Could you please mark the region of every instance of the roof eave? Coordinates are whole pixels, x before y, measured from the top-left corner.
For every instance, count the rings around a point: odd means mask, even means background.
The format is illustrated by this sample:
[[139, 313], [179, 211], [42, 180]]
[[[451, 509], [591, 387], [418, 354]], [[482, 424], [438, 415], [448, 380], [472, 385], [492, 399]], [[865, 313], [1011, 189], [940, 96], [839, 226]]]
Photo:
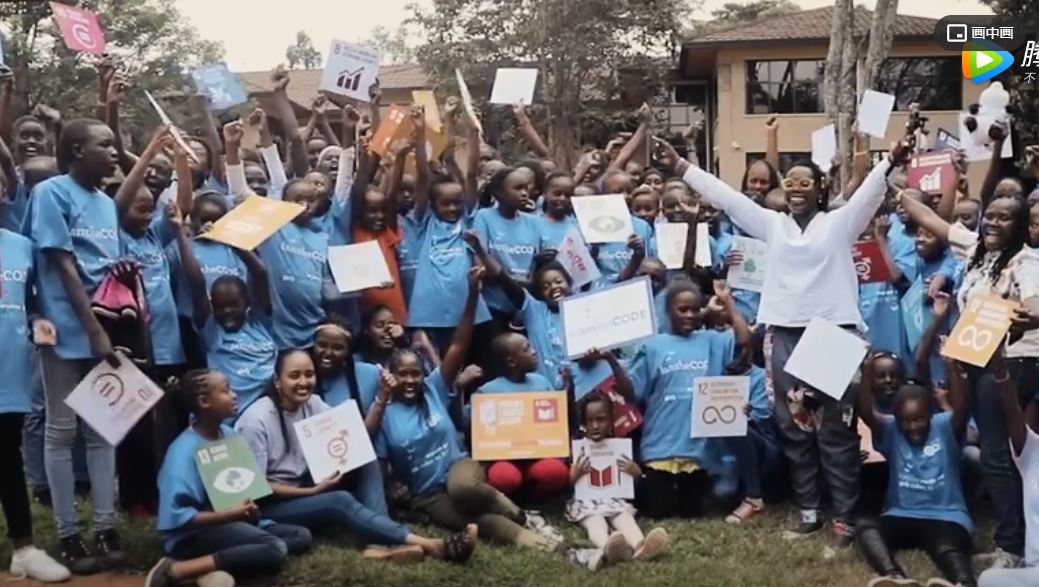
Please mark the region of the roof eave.
[[[688, 41], [682, 44], [682, 52], [698, 50], [713, 50], [750, 48], [767, 46], [774, 47], [779, 43], [785, 46], [806, 46], [824, 44], [828, 44], [830, 38], [814, 38], [784, 39], [780, 40], [772, 39], [725, 41]], [[933, 40], [933, 35], [902, 35], [893, 39], [893, 42], [910, 41]]]

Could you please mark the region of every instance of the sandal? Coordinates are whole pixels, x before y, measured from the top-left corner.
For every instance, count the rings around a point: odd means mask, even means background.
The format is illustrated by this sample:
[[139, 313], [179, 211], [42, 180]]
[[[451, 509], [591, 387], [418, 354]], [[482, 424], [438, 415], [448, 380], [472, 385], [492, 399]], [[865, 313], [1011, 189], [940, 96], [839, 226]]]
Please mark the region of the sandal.
[[465, 563], [472, 555], [476, 547], [477, 534], [475, 525], [470, 525], [464, 531], [453, 534], [444, 539], [444, 551], [443, 560], [458, 563]]
[[732, 524], [739, 524], [747, 521], [760, 514], [764, 511], [764, 505], [755, 503], [746, 498], [733, 512], [726, 517], [725, 522]]

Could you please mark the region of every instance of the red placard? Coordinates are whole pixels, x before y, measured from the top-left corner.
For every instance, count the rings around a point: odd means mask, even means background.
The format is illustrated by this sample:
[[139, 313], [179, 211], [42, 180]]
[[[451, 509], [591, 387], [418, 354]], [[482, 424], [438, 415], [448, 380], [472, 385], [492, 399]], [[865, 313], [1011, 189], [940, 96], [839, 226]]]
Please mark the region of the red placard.
[[875, 241], [859, 241], [853, 247], [853, 258], [858, 279], [860, 284], [884, 282], [889, 281], [892, 277], [890, 269], [885, 261], [881, 252], [879, 243]]
[[78, 8], [55, 2], [50, 3], [54, 16], [60, 28], [66, 45], [69, 49], [99, 55], [105, 53], [106, 41], [104, 33], [95, 14], [89, 10]]
[[958, 174], [953, 163], [953, 155], [950, 151], [917, 155], [911, 160], [907, 172], [907, 182], [908, 186], [930, 194], [939, 194], [953, 187], [958, 179]]

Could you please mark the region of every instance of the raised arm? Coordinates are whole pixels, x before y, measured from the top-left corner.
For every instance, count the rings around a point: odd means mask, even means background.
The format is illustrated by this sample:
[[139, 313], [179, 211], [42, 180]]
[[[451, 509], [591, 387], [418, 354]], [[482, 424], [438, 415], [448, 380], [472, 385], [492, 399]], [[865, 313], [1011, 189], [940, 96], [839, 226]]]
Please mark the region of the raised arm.
[[950, 223], [943, 219], [933, 210], [924, 204], [902, 194], [899, 195], [900, 203], [907, 214], [918, 226], [923, 228], [934, 235], [945, 243], [949, 243], [949, 235]]
[[414, 198], [414, 212], [417, 219], [424, 218], [428, 207], [429, 199], [430, 175], [429, 170], [428, 153], [426, 147], [426, 133], [424, 108], [420, 106], [413, 106], [410, 113], [413, 126], [412, 147], [415, 154], [416, 176]]
[[651, 112], [647, 104], [643, 104], [636, 113], [639, 123], [638, 127], [633, 135], [621, 149], [617, 156], [609, 163], [608, 169], [614, 169], [623, 170], [638, 150], [646, 141], [649, 130], [649, 126], [652, 116]]
[[961, 438], [966, 434], [967, 425], [970, 418], [969, 397], [969, 384], [964, 365], [957, 361], [950, 359], [947, 363], [949, 374], [949, 386], [948, 401], [951, 406], [953, 431]]
[[886, 217], [878, 217], [874, 219], [874, 237], [879, 246], [881, 255], [891, 274], [889, 283], [894, 284], [899, 284], [902, 280], [904, 276], [903, 271], [895, 259], [891, 249], [891, 243], [888, 236], [888, 231], [890, 227], [890, 223]]
[[0, 137], [11, 138], [13, 119], [12, 113], [14, 85], [15, 81], [14, 72], [9, 66], [0, 64]]
[[930, 384], [933, 383], [930, 365], [930, 358], [938, 342], [939, 336], [949, 312], [951, 295], [943, 291], [936, 291], [933, 295], [933, 318], [922, 334], [914, 358], [917, 369], [917, 375], [919, 379]]
[[713, 286], [715, 295], [727, 314], [729, 318], [733, 328], [737, 345], [743, 348], [748, 348], [751, 338], [751, 331], [741, 312], [737, 308], [731, 291], [725, 280], [713, 280]]
[[619, 283], [629, 280], [636, 276], [641, 265], [646, 256], [646, 243], [638, 236], [634, 234], [629, 237], [627, 245], [632, 251], [632, 257], [616, 278], [616, 282]]
[[273, 139], [266, 112], [260, 108], [256, 108], [249, 116], [247, 120], [248, 124], [257, 128], [259, 136], [258, 149], [260, 155], [265, 164], [269, 180], [268, 191], [268, 197], [280, 199], [283, 190], [288, 180], [282, 160]]
[[448, 389], [453, 388], [455, 379], [464, 366], [471, 341], [474, 325], [476, 308], [480, 294], [481, 285], [485, 272], [484, 267], [476, 265], [470, 268], [468, 275], [468, 293], [462, 315], [458, 325], [455, 330], [450, 346], [446, 351], [440, 366], [440, 373]]
[[230, 196], [236, 201], [241, 198], [250, 195], [244, 171], [244, 167], [240, 158], [240, 146], [243, 134], [241, 121], [231, 121], [224, 125], [223, 132], [224, 136], [225, 156], [227, 171], [227, 183]]
[[294, 111], [288, 98], [286, 90], [290, 80], [288, 72], [280, 65], [272, 74], [272, 80], [274, 84], [273, 100], [275, 111], [281, 122], [288, 151], [290, 164], [294, 177], [303, 178], [309, 170], [309, 163], [304, 142], [298, 126]]
[[533, 125], [528, 116], [525, 105], [521, 103], [514, 106], [514, 112], [517, 122], [517, 129], [524, 143], [539, 157], [549, 157], [550, 153], [548, 148]]
[[842, 224], [850, 246], [867, 227], [882, 203], [887, 190], [887, 177], [893, 167], [906, 161], [910, 152], [905, 142], [901, 141], [892, 146], [888, 157], [875, 166], [855, 192], [849, 196], [845, 205], [832, 213], [834, 221]]
[[234, 248], [235, 252], [246, 266], [248, 271], [250, 298], [253, 305], [270, 317], [272, 310], [270, 295], [268, 270], [260, 258], [255, 252]]
[[494, 256], [487, 253], [476, 232], [469, 230], [462, 236], [476, 257], [485, 268], [486, 274], [486, 279], [492, 280], [498, 283], [513, 306], [517, 308], [523, 308], [526, 296], [526, 291], [521, 284], [512, 278], [509, 272], [505, 270]]
[[465, 200], [468, 210], [475, 210], [479, 205], [479, 201], [480, 195], [478, 185], [478, 180], [480, 172], [480, 151], [479, 147], [480, 141], [479, 130], [474, 123], [468, 122], [462, 126], [466, 129], [466, 134], [469, 147], [466, 151], [467, 163], [464, 175], [464, 194]]
[[212, 111], [210, 98], [204, 95], [200, 95], [197, 97], [201, 104], [204, 114], [204, 123], [202, 129], [202, 140], [208, 145], [211, 154], [210, 171], [211, 177], [222, 183], [226, 184], [225, 169], [223, 158], [221, 155], [221, 150], [220, 131], [218, 127], [218, 122]]
[[779, 124], [776, 116], [772, 115], [766, 122], [765, 128], [766, 132], [766, 146], [765, 161], [771, 165], [777, 172], [780, 168], [780, 157], [778, 145], [778, 138]]
[[965, 152], [961, 149], [953, 157], [953, 162], [957, 175], [957, 181], [953, 182], [948, 182], [949, 185], [943, 189], [940, 199], [936, 208], [937, 215], [948, 222], [952, 222], [959, 184], [958, 178], [966, 175], [968, 165]]
[[984, 210], [993, 196], [997, 185], [1002, 177], [1002, 151], [1008, 134], [1008, 130], [1006, 124], [1001, 122], [995, 122], [987, 133], [994, 138], [991, 146], [992, 154], [988, 168], [982, 184], [980, 193], [981, 205], [981, 209]]
[[112, 131], [115, 138], [115, 145], [117, 150], [120, 168], [124, 174], [130, 173], [137, 161], [137, 157], [126, 151], [121, 132], [119, 111], [120, 105], [125, 98], [129, 85], [125, 77], [120, 74], [116, 73], [107, 81], [101, 81], [106, 93], [104, 99], [104, 120]]
[[[18, 188], [18, 181], [16, 167], [13, 156], [6, 143], [2, 137], [0, 137], [0, 172], [2, 172], [4, 177], [5, 192], [9, 199], [14, 197]], [[0, 203], [4, 200], [4, 194], [0, 194]]]
[[989, 368], [995, 382], [999, 388], [1000, 398], [1009, 438], [1015, 455], [1020, 456], [1028, 439], [1028, 430], [1025, 415], [1020, 406], [1017, 387], [1010, 374], [1005, 356], [1005, 346], [1001, 344], [990, 362]]
[[314, 113], [314, 119], [316, 123], [316, 128], [325, 139], [329, 146], [341, 146], [338, 138], [335, 134], [328, 120], [324, 107], [328, 101], [326, 96], [319, 95], [320, 102], [315, 99]]
[[188, 237], [186, 227], [182, 227], [178, 232], [177, 239], [178, 252], [180, 257], [182, 270], [190, 291], [193, 312], [192, 318], [195, 325], [199, 330], [204, 326], [211, 313], [210, 301], [205, 279]]
[[[125, 214], [132, 204], [144, 183], [144, 179], [149, 163], [168, 146], [174, 141], [168, 136], [168, 127], [160, 127], [154, 134], [150, 142], [120, 186], [115, 196], [114, 200], [120, 215]], [[187, 188], [190, 189], [190, 181]], [[190, 201], [187, 208], [190, 209]]]
[[873, 387], [874, 375], [874, 360], [872, 356], [867, 356], [863, 366], [863, 370], [859, 392], [857, 396], [857, 410], [859, 418], [866, 424], [871, 431], [875, 439], [880, 437], [883, 431], [877, 414], [874, 407]]

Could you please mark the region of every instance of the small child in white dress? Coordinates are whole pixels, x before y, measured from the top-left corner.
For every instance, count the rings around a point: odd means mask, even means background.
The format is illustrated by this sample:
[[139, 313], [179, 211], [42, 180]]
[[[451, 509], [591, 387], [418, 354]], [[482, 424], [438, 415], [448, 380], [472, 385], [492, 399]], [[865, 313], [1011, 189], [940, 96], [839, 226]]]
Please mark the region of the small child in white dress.
[[[580, 500], [575, 497], [568, 502], [565, 513], [567, 519], [584, 527], [594, 548], [571, 550], [571, 559], [593, 571], [597, 570], [605, 563], [617, 563], [630, 560], [647, 561], [654, 559], [668, 552], [669, 536], [663, 528], [656, 527], [644, 536], [634, 517], [636, 510], [628, 501], [620, 498]], [[578, 404], [586, 440], [597, 442], [613, 437], [613, 402], [606, 396], [595, 390]], [[582, 454], [576, 455], [570, 469], [570, 482], [572, 487], [580, 479], [591, 472], [590, 458]], [[643, 473], [637, 463], [623, 457], [618, 462], [619, 471], [638, 480]]]

